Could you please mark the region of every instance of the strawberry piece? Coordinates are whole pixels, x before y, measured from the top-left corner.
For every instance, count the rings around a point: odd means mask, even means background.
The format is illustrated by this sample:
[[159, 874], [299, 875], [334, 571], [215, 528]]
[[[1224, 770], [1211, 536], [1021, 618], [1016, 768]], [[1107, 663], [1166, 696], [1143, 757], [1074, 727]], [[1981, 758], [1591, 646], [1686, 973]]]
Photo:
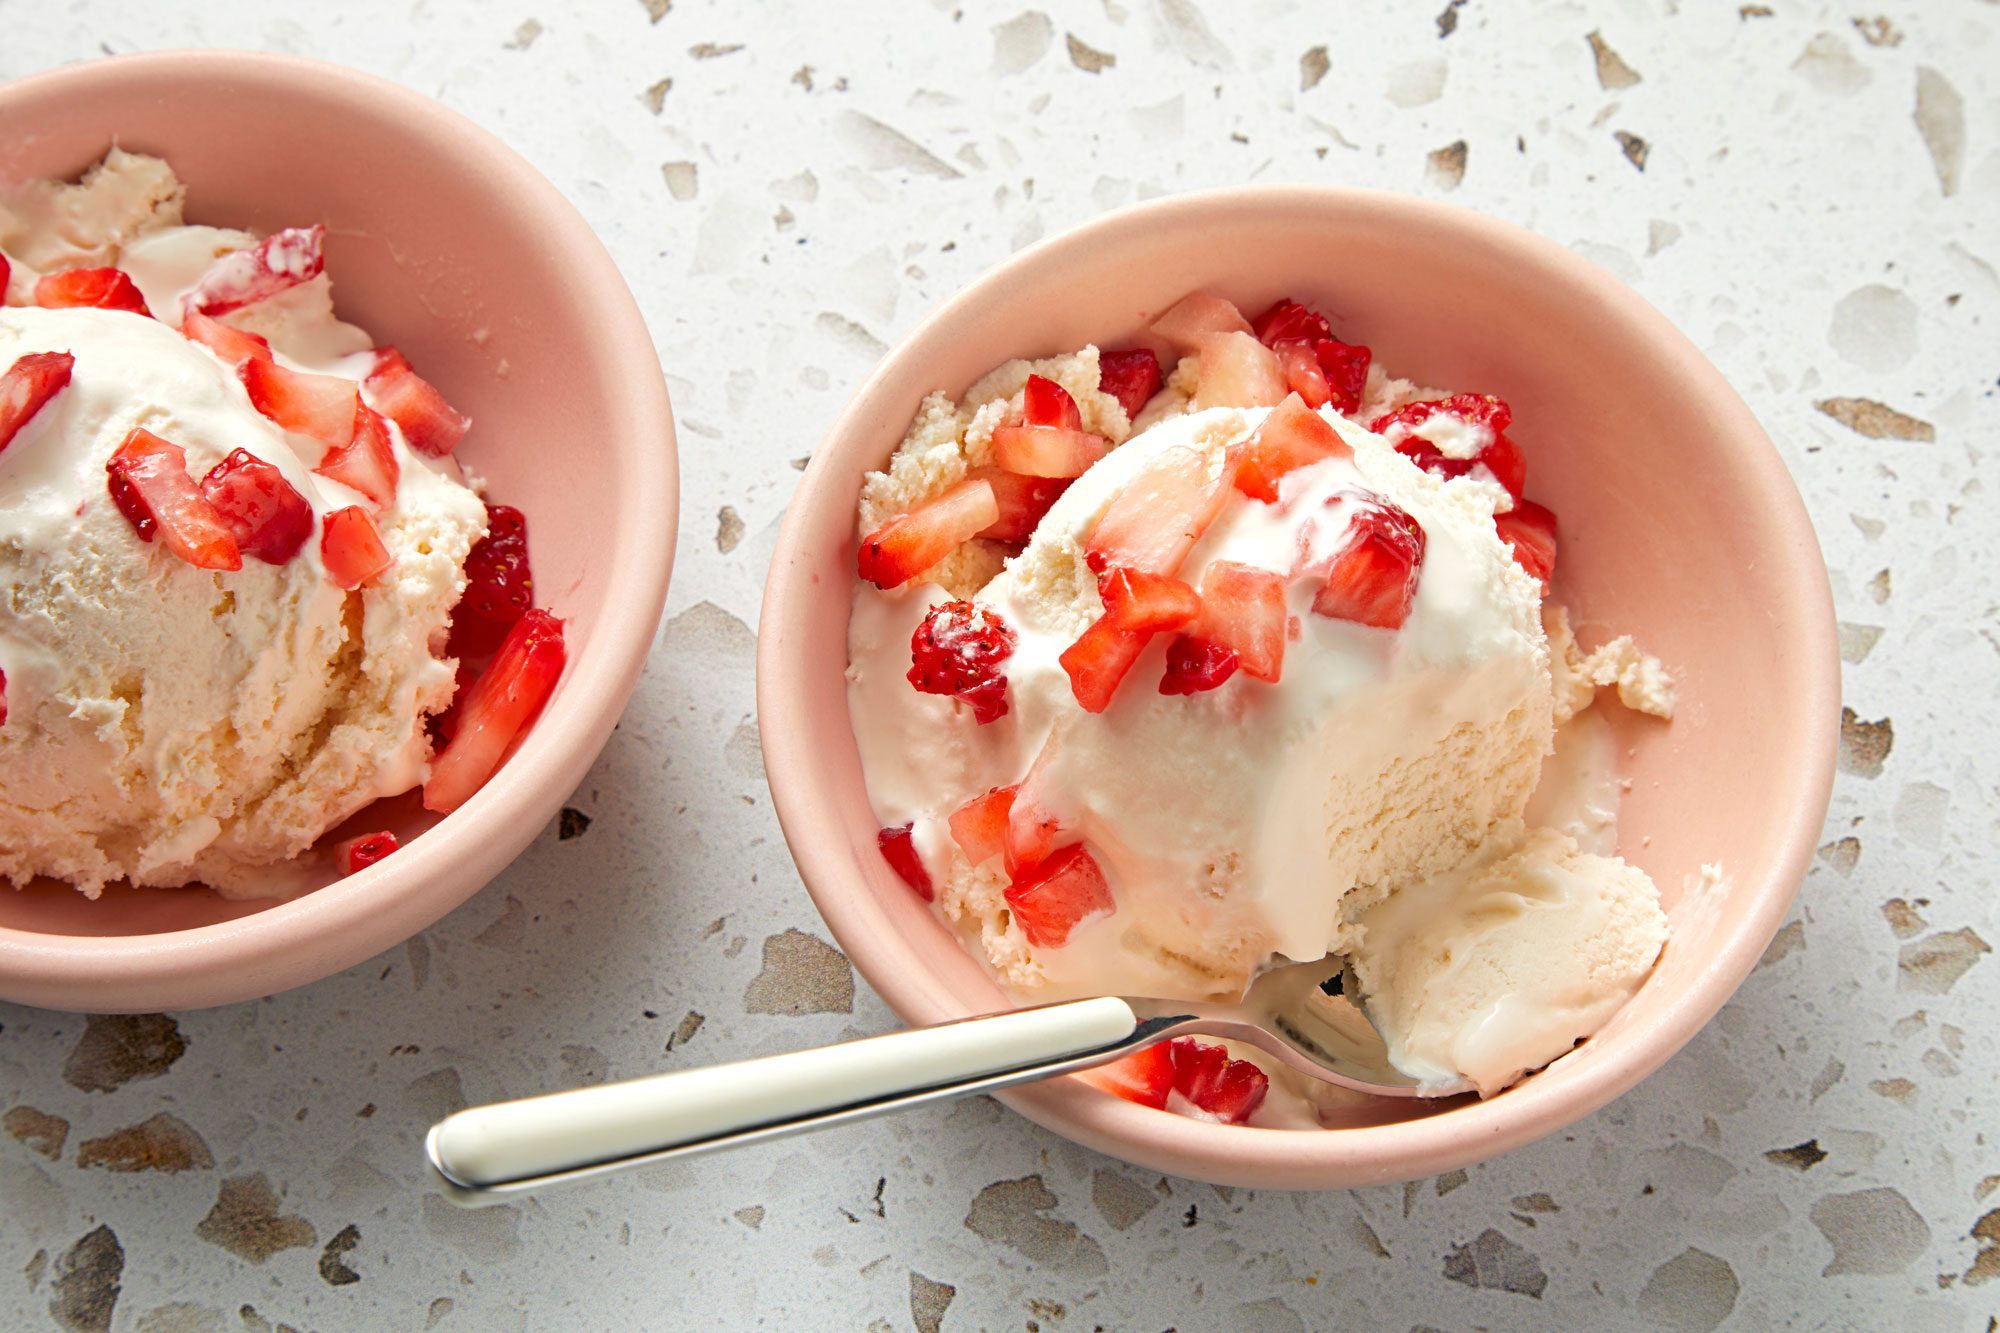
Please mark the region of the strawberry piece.
[[[0, 726], [4, 726], [7, 720], [8, 710], [6, 692], [6, 676], [4, 670], [0, 670]], [[0, 295], [4, 295], [4, 272], [0, 272]], [[0, 266], [4, 266], [5, 262], [4, 257], [0, 257]]]
[[130, 277], [117, 268], [71, 269], [39, 278], [34, 291], [35, 304], [44, 308], [93, 308], [128, 312], [150, 317], [150, 312], [141, 293]]
[[1352, 450], [1325, 419], [1297, 394], [1290, 395], [1269, 413], [1242, 453], [1234, 480], [1235, 487], [1250, 497], [1273, 504], [1278, 499], [1280, 479], [1292, 470], [1336, 456], [1351, 455]]
[[1044, 744], [1023, 780], [1013, 788], [1014, 796], [1009, 809], [1006, 840], [1002, 850], [1004, 867], [1011, 878], [1045, 861], [1065, 835], [1066, 824], [1047, 803], [1048, 769], [1057, 750], [1052, 738]]
[[913, 823], [898, 827], [881, 829], [877, 835], [878, 849], [893, 870], [926, 902], [934, 901], [935, 894], [934, 885], [914, 845]]
[[1103, 1066], [1079, 1072], [1079, 1077], [1103, 1090], [1148, 1107], [1164, 1109], [1174, 1085], [1174, 1065], [1166, 1043], [1156, 1043]]
[[0, 450], [4, 450], [27, 423], [58, 393], [70, 383], [75, 358], [68, 352], [40, 352], [19, 357], [0, 378]]
[[293, 557], [311, 535], [315, 518], [311, 506], [276, 466], [239, 448], [215, 465], [201, 481], [201, 491], [230, 532], [241, 552], [273, 565], [283, 565]]
[[1547, 588], [1551, 581], [1557, 553], [1557, 516], [1544, 506], [1523, 499], [1512, 510], [1495, 516], [1496, 530], [1509, 547], [1515, 561]]
[[394, 833], [385, 830], [344, 841], [336, 846], [335, 851], [337, 862], [347, 874], [355, 873], [385, 858], [400, 847], [399, 841]]
[[[1467, 476], [1482, 464], [1517, 501], [1525, 484], [1526, 466], [1524, 454], [1504, 433], [1511, 422], [1511, 410], [1504, 401], [1486, 394], [1458, 394], [1445, 399], [1410, 403], [1376, 419], [1369, 427], [1424, 470], [1445, 479]], [[1447, 453], [1437, 436], [1452, 437], [1453, 449]]]
[[995, 521], [979, 531], [975, 536], [1011, 543], [1024, 542], [1030, 538], [1043, 517], [1070, 484], [1071, 479], [1026, 476], [995, 467], [973, 468], [967, 476], [986, 481], [992, 488], [999, 514]]
[[[1358, 509], [1348, 528], [1346, 544], [1324, 566], [1326, 580], [1314, 599], [1312, 610], [1321, 615], [1385, 629], [1400, 629], [1415, 598], [1426, 542], [1422, 527], [1407, 512], [1383, 499], [1347, 497]], [[1310, 541], [1311, 531], [1302, 532], [1302, 541]]]
[[1205, 451], [1179, 446], [1166, 450], [1138, 473], [1108, 506], [1086, 542], [1086, 561], [1095, 573], [1118, 567], [1165, 575], [1176, 574], [1185, 557], [1220, 512], [1230, 494], [1234, 463], [1216, 464]]
[[976, 722], [983, 725], [1007, 714], [1006, 677], [1001, 668], [1016, 646], [1016, 634], [996, 611], [974, 602], [954, 600], [934, 605], [914, 633], [911, 642], [913, 664], [906, 677], [918, 691], [954, 697], [971, 705]]
[[115, 504], [135, 528], [142, 541], [150, 542], [157, 533], [167, 548], [184, 561], [199, 568], [234, 571], [242, 568], [241, 552], [231, 530], [198, 485], [188, 476], [183, 448], [140, 428], [133, 428], [107, 463], [108, 485]]
[[1124, 409], [1129, 420], [1136, 419], [1146, 404], [1159, 390], [1163, 382], [1163, 372], [1157, 354], [1149, 348], [1101, 352], [1099, 390], [1116, 398]]
[[1055, 948], [1064, 946], [1075, 929], [1114, 912], [1116, 904], [1101, 869], [1081, 843], [1066, 846], [1009, 883], [1003, 895], [1028, 942], [1035, 947]]
[[1234, 406], [1238, 407], [1275, 406], [1290, 392], [1278, 357], [1248, 332], [1205, 334], [1199, 341], [1200, 368], [1196, 399], [1196, 407]]
[[1073, 478], [1080, 475], [1108, 452], [1110, 443], [1104, 438], [1084, 431], [1063, 426], [1030, 424], [1019, 426], [1003, 425], [995, 428], [992, 438], [994, 462], [1002, 469], [1023, 475], [1048, 478]]
[[1168, 647], [1166, 668], [1158, 690], [1162, 695], [1188, 695], [1218, 688], [1235, 673], [1239, 665], [1239, 656], [1233, 649], [1208, 639], [1183, 634], [1176, 637]]
[[1024, 422], [1029, 425], [1046, 425], [1078, 430], [1082, 428], [1081, 413], [1073, 397], [1059, 383], [1039, 375], [1030, 374], [1024, 389]]
[[555, 689], [566, 659], [562, 621], [538, 607], [525, 613], [504, 641], [491, 664], [456, 703], [457, 725], [451, 741], [434, 760], [423, 790], [424, 807], [444, 814], [459, 807], [491, 777], [518, 736], [528, 727]]
[[1325, 339], [1314, 344], [1315, 353], [1329, 387], [1331, 405], [1344, 414], [1358, 410], [1363, 400], [1372, 354], [1369, 346], [1342, 342], [1336, 339]]
[[975, 866], [1003, 852], [1006, 846], [1012, 808], [1019, 789], [1018, 785], [997, 787], [969, 800], [949, 817], [950, 832], [969, 863]]
[[470, 550], [463, 568], [468, 582], [452, 617], [447, 652], [459, 658], [483, 656], [494, 651], [534, 602], [534, 588], [524, 514], [514, 507], [488, 504], [486, 508], [488, 531]]
[[376, 365], [364, 382], [373, 406], [399, 426], [410, 448], [434, 456], [448, 455], [471, 426], [470, 419], [452, 408], [436, 388], [416, 374], [405, 357], [393, 347], [380, 349]]
[[1110, 704], [1117, 689], [1152, 637], [1151, 633], [1120, 628], [1108, 614], [1095, 620], [1059, 657], [1059, 662], [1071, 679], [1073, 695], [1085, 711], [1101, 714]]
[[1137, 570], [1114, 568], [1099, 579], [1099, 591], [1105, 607], [1105, 618], [1117, 629], [1147, 633], [1176, 631], [1192, 623], [1201, 612], [1201, 601], [1193, 588], [1178, 579]]
[[181, 331], [185, 337], [207, 348], [233, 368], [250, 359], [270, 361], [272, 356], [268, 341], [261, 336], [236, 329], [197, 311], [189, 311], [183, 316]]
[[862, 540], [858, 556], [859, 576], [883, 589], [894, 588], [920, 575], [964, 542], [1000, 519], [993, 487], [984, 479], [970, 478], [879, 528]]
[[1522, 499], [1527, 468], [1525, 455], [1518, 444], [1504, 433], [1498, 435], [1477, 460], [1492, 473], [1495, 480], [1518, 502]]
[[1224, 299], [1201, 292], [1194, 292], [1187, 295], [1152, 321], [1150, 328], [1153, 333], [1185, 352], [1195, 350], [1205, 335], [1223, 333], [1251, 333], [1251, 326], [1234, 304]]
[[1254, 322], [1255, 335], [1278, 354], [1284, 366], [1290, 387], [1315, 409], [1330, 402], [1342, 413], [1350, 413], [1360, 406], [1372, 355], [1369, 347], [1338, 341], [1324, 316], [1288, 298], [1277, 302]]
[[329, 577], [338, 586], [351, 590], [361, 587], [390, 567], [392, 556], [382, 542], [374, 520], [362, 506], [350, 506], [325, 515], [320, 551]]
[[1246, 674], [1274, 683], [1281, 675], [1289, 619], [1285, 597], [1285, 578], [1274, 572], [1230, 561], [1213, 561], [1204, 568], [1201, 585], [1201, 614], [1191, 634], [1232, 651]]
[[253, 358], [243, 361], [237, 369], [251, 402], [260, 413], [284, 429], [307, 435], [335, 448], [347, 444], [353, 436], [361, 400], [354, 382], [341, 377], [306, 373], [282, 367], [272, 360]]
[[259, 302], [316, 278], [324, 269], [323, 246], [326, 229], [322, 224], [306, 228], [287, 228], [271, 234], [254, 246], [219, 257], [182, 301], [183, 312], [217, 316]]
[[378, 510], [393, 505], [400, 471], [384, 419], [357, 398], [351, 436], [347, 443], [329, 448], [314, 471], [318, 474], [339, 482], [360, 493]]
[[1301, 341], [1314, 342], [1333, 337], [1332, 328], [1324, 316], [1290, 298], [1284, 298], [1275, 303], [1253, 322], [1253, 331], [1260, 340], [1272, 347], [1283, 341]]
[[1186, 1100], [1196, 1117], [1232, 1124], [1246, 1123], [1265, 1098], [1269, 1084], [1268, 1076], [1253, 1062], [1229, 1058], [1227, 1047], [1180, 1036], [1167, 1043], [1174, 1072], [1174, 1091]]
[[0, 305], [6, 305], [7, 291], [11, 275], [11, 265], [4, 253], [0, 253]]
[[1270, 345], [1278, 358], [1285, 380], [1292, 393], [1300, 397], [1308, 408], [1317, 409], [1331, 401], [1332, 391], [1312, 343], [1302, 339], [1285, 339]]

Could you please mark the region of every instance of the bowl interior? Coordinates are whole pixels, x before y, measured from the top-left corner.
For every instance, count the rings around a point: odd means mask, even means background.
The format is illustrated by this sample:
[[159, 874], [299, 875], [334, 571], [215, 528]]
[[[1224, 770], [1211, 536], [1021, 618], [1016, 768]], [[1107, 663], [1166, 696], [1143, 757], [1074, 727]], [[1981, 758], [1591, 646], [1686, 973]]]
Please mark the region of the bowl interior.
[[[1090, 1145], [1167, 1170], [1241, 1184], [1346, 1185], [1447, 1168], [1543, 1134], [1601, 1104], [1667, 1058], [1734, 990], [1782, 919], [1826, 810], [1838, 693], [1830, 601], [1812, 530], [1782, 464], [1740, 399], [1666, 321], [1596, 268], [1531, 234], [1455, 209], [1368, 192], [1273, 188], [1186, 197], [1103, 219], [1014, 259], [942, 310], [883, 364], [817, 453], [778, 550], [764, 616], [759, 697], [778, 807], [816, 900], [857, 965], [907, 1019], [928, 1022], [1006, 1006], [1007, 999], [879, 859], [842, 681], [859, 475], [889, 455], [925, 391], [960, 391], [1001, 359], [1137, 341], [1148, 319], [1192, 288], [1226, 294], [1251, 314], [1288, 295], [1318, 307], [1391, 372], [1443, 389], [1491, 391], [1510, 401], [1529, 466], [1528, 491], [1561, 517], [1557, 590], [1586, 644], [1630, 632], [1676, 675], [1681, 706], [1670, 726], [1609, 706], [1631, 790], [1620, 811], [1620, 851], [1657, 881], [1675, 929], [1661, 965], [1637, 998], [1591, 1042], [1499, 1098], [1371, 1108], [1356, 1125], [1415, 1117], [1397, 1127], [1321, 1134], [1234, 1130], [1152, 1113], [1062, 1080], [1008, 1094], [1018, 1109]], [[1723, 888], [1693, 895], [1685, 889], [1709, 862], [1723, 867]]]

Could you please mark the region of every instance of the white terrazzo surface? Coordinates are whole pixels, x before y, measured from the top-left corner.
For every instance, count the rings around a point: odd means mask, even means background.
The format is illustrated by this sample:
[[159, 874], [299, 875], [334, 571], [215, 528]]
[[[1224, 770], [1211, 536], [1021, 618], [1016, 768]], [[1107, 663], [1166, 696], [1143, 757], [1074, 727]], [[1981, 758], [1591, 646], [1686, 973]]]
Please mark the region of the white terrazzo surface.
[[[658, 648], [622, 727], [573, 804], [591, 823], [548, 833], [486, 893], [411, 944], [308, 990], [219, 1011], [98, 1022], [0, 1004], [0, 1326], [132, 1329], [710, 1327], [949, 1329], [1991, 1328], [2000, 1303], [2000, 1180], [1994, 824], [2000, 781], [2000, 600], [1984, 563], [2000, 540], [1988, 479], [2000, 426], [2000, 8], [1991, 0], [1910, 0], [1879, 10], [1801, 0], [1412, 5], [1106, 0], [1037, 10], [924, 4], [730, 5], [684, 0], [357, 0], [333, 6], [0, 0], [0, 78], [110, 51], [205, 45], [263, 46], [350, 62], [438, 97], [511, 140], [581, 206], [613, 250], [650, 318], [682, 422], [687, 534]], [[468, 1214], [424, 1192], [417, 1153], [422, 1128], [457, 1103], [881, 1030], [893, 1020], [830, 947], [784, 851], [760, 771], [751, 697], [759, 585], [797, 464], [874, 360], [933, 305], [1010, 250], [1131, 199], [1247, 180], [1353, 182], [1445, 196], [1543, 231], [1631, 281], [1711, 354], [1776, 436], [1818, 519], [1841, 615], [1849, 718], [1825, 846], [1788, 925], [1734, 1003], [1660, 1075], [1568, 1134], [1463, 1174], [1352, 1194], [1271, 1195], [1167, 1181], [1068, 1145], [984, 1100]]]

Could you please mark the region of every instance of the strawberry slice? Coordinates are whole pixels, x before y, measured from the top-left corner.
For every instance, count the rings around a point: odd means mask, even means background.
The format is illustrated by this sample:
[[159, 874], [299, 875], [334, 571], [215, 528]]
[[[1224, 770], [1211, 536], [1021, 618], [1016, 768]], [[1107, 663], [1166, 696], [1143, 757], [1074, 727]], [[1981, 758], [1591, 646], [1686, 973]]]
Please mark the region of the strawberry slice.
[[469, 551], [464, 567], [467, 584], [453, 615], [446, 651], [456, 657], [484, 656], [496, 650], [516, 622], [533, 605], [534, 589], [525, 517], [516, 507], [487, 504], [487, 533]]
[[976, 866], [1003, 852], [1007, 842], [1011, 811], [1019, 788], [1018, 784], [1013, 786], [997, 787], [969, 800], [949, 817], [950, 832], [969, 863]]
[[1167, 1043], [1174, 1072], [1173, 1088], [1188, 1104], [1191, 1114], [1198, 1118], [1234, 1124], [1246, 1123], [1265, 1098], [1269, 1084], [1268, 1076], [1252, 1061], [1231, 1059], [1225, 1047], [1188, 1037], [1177, 1037]]
[[[1345, 543], [1330, 559], [1310, 563], [1315, 573], [1323, 567], [1326, 580], [1314, 599], [1312, 610], [1321, 615], [1391, 630], [1402, 627], [1417, 591], [1426, 542], [1422, 527], [1407, 512], [1381, 498], [1344, 497], [1357, 511], [1349, 524]], [[1301, 533], [1302, 546], [1310, 544], [1313, 534], [1310, 527]]]
[[236, 329], [197, 311], [189, 311], [182, 317], [181, 332], [185, 337], [207, 348], [233, 368], [250, 359], [270, 361], [272, 356], [268, 341], [261, 336]]
[[1290, 392], [1278, 356], [1248, 332], [1204, 334], [1199, 341], [1200, 368], [1196, 399], [1196, 407], [1234, 406], [1238, 407], [1275, 406]]
[[35, 305], [45, 308], [93, 308], [128, 312], [150, 317], [150, 312], [141, 293], [130, 277], [118, 269], [108, 267], [70, 270], [41, 277], [34, 288]]
[[1046, 425], [1078, 430], [1082, 428], [1081, 413], [1073, 397], [1059, 383], [1039, 375], [1030, 374], [1024, 389], [1024, 422], [1029, 425]]
[[1076, 843], [1060, 849], [1008, 885], [1003, 894], [1015, 919], [1031, 946], [1047, 948], [1063, 947], [1074, 930], [1115, 911], [1116, 904], [1101, 869], [1082, 844]]
[[1333, 394], [1313, 344], [1303, 339], [1284, 339], [1270, 345], [1277, 356], [1285, 379], [1292, 392], [1303, 400], [1307, 408], [1318, 409], [1331, 401]]
[[310, 436], [334, 448], [347, 444], [353, 436], [361, 400], [355, 382], [338, 376], [318, 375], [288, 369], [271, 360], [252, 357], [237, 368], [253, 406], [264, 416], [286, 430]]
[[977, 724], [989, 723], [1008, 713], [1007, 678], [1001, 668], [1014, 650], [1018, 637], [997, 612], [976, 602], [953, 600], [934, 605], [912, 635], [912, 666], [906, 677], [918, 691], [954, 697], [970, 704]]
[[862, 540], [858, 556], [859, 576], [883, 589], [898, 587], [926, 571], [964, 542], [1000, 519], [993, 487], [984, 479], [970, 478], [944, 493], [883, 525]]
[[1020, 426], [1004, 425], [995, 428], [992, 437], [994, 462], [1002, 469], [1027, 476], [1070, 479], [1080, 475], [1108, 452], [1110, 443], [1100, 436], [1066, 426], [1029, 424]]
[[1200, 594], [1202, 612], [1190, 634], [1232, 651], [1246, 674], [1274, 683], [1281, 675], [1289, 619], [1285, 597], [1285, 578], [1274, 572], [1231, 561], [1212, 561], [1203, 571]]
[[1482, 465], [1517, 501], [1521, 496], [1526, 474], [1525, 455], [1504, 432], [1511, 423], [1511, 410], [1504, 401], [1487, 394], [1458, 394], [1445, 399], [1410, 403], [1376, 419], [1369, 428], [1424, 470], [1447, 480], [1466, 476]]
[[407, 359], [393, 347], [380, 349], [375, 367], [364, 381], [372, 405], [385, 416], [397, 423], [411, 449], [434, 456], [448, 455], [471, 426], [470, 419], [453, 409], [436, 388], [415, 373]]
[[239, 448], [214, 466], [201, 482], [201, 491], [230, 532], [241, 552], [273, 565], [283, 565], [293, 557], [311, 535], [315, 516], [308, 502], [276, 466]]
[[17, 359], [0, 378], [0, 450], [4, 450], [27, 423], [58, 393], [70, 383], [75, 358], [68, 352], [41, 352], [27, 354]]
[[1152, 321], [1151, 331], [1184, 352], [1196, 350], [1203, 336], [1222, 333], [1252, 333], [1252, 328], [1235, 305], [1227, 300], [1201, 292], [1193, 292], [1184, 297]]
[[1314, 344], [1315, 353], [1329, 387], [1331, 404], [1342, 414], [1353, 413], [1361, 407], [1373, 353], [1368, 346], [1342, 342], [1336, 339], [1324, 339]]
[[1235, 466], [1228, 460], [1212, 461], [1209, 452], [1179, 446], [1166, 450], [1138, 473], [1106, 508], [1086, 543], [1086, 563], [1099, 574], [1113, 566], [1165, 575], [1177, 574], [1183, 560], [1220, 512], [1229, 497]]
[[338, 586], [351, 590], [361, 587], [390, 567], [392, 556], [382, 542], [373, 519], [363, 506], [350, 506], [325, 515], [320, 551], [329, 577]]
[[1101, 352], [1099, 360], [1100, 370], [1099, 390], [1116, 398], [1124, 409], [1129, 420], [1136, 419], [1146, 404], [1159, 390], [1163, 382], [1163, 373], [1157, 354], [1149, 348]]
[[355, 873], [385, 858], [400, 847], [399, 841], [392, 831], [380, 831], [341, 842], [335, 849], [336, 861], [347, 874]]
[[1551, 581], [1557, 553], [1557, 518], [1552, 511], [1536, 503], [1522, 500], [1512, 510], [1495, 516], [1496, 529], [1503, 541], [1507, 543], [1515, 560], [1547, 589]]
[[1115, 628], [1143, 633], [1176, 631], [1190, 624], [1201, 612], [1201, 601], [1193, 588], [1178, 579], [1137, 570], [1114, 568], [1099, 578], [1099, 591], [1105, 607], [1105, 618]]
[[1094, 621], [1059, 657], [1059, 663], [1071, 679], [1073, 696], [1085, 710], [1094, 714], [1103, 712], [1110, 704], [1119, 685], [1131, 669], [1151, 638], [1151, 633], [1122, 628], [1107, 614]]
[[1106, 1065], [1079, 1072], [1078, 1077], [1103, 1090], [1148, 1107], [1164, 1109], [1174, 1085], [1174, 1065], [1166, 1043], [1156, 1043]]
[[351, 439], [345, 443], [329, 448], [314, 471], [318, 474], [339, 482], [362, 494], [377, 509], [386, 509], [394, 502], [400, 471], [384, 419], [356, 397]]
[[906, 824], [899, 827], [881, 829], [877, 836], [878, 849], [893, 870], [926, 902], [934, 901], [935, 894], [934, 885], [914, 845], [913, 824]]
[[11, 265], [4, 253], [0, 253], [0, 306], [5, 306], [7, 297], [7, 290], [11, 275]]
[[[6, 691], [7, 682], [4, 670], [0, 670], [0, 726], [4, 726], [7, 720], [8, 714]], [[0, 281], [0, 295], [4, 295], [4, 281]], [[0, 257], [0, 265], [5, 265], [4, 257]], [[0, 279], [4, 279], [4, 274], [0, 274]]]
[[114, 502], [144, 542], [158, 534], [172, 554], [199, 568], [234, 572], [242, 567], [241, 552], [229, 526], [187, 472], [183, 448], [138, 427], [130, 431], [106, 465], [109, 489]]
[[254, 246], [219, 257], [183, 299], [183, 312], [217, 316], [250, 305], [312, 280], [324, 270], [323, 245], [326, 229], [322, 224], [306, 228], [287, 228], [271, 234]]
[[1280, 479], [1292, 470], [1336, 456], [1351, 455], [1352, 450], [1326, 420], [1295, 392], [1271, 411], [1243, 451], [1234, 480], [1236, 488], [1251, 497], [1271, 504], [1278, 500]]
[[984, 480], [991, 486], [1000, 516], [975, 536], [1018, 544], [1028, 540], [1043, 517], [1070, 484], [1071, 479], [1027, 476], [994, 467], [970, 469], [969, 477]]
[[444, 814], [459, 807], [490, 778], [518, 736], [526, 729], [554, 691], [566, 659], [562, 622], [540, 607], [527, 612], [514, 627], [489, 666], [456, 703], [457, 724], [451, 741], [434, 760], [423, 790], [424, 807]]
[[1239, 656], [1234, 650], [1208, 639], [1183, 634], [1177, 636], [1168, 646], [1166, 667], [1158, 691], [1164, 695], [1188, 695], [1215, 689], [1227, 681], [1239, 667]]
[[1253, 331], [1260, 340], [1274, 348], [1281, 341], [1298, 341], [1315, 342], [1333, 337], [1331, 326], [1323, 315], [1290, 298], [1282, 298], [1253, 321]]
[[1046, 861], [1063, 837], [1067, 827], [1047, 802], [1048, 768], [1057, 750], [1052, 737], [1044, 745], [1023, 780], [1013, 788], [1014, 795], [1008, 813], [1006, 840], [1002, 850], [1004, 867], [1011, 878]]

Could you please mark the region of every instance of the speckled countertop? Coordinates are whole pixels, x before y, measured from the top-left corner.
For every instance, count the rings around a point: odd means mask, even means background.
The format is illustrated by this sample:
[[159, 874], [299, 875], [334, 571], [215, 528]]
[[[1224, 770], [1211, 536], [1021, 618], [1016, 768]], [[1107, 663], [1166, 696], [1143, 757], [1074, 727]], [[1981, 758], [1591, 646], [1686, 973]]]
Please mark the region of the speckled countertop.
[[[219, 1011], [94, 1020], [0, 1006], [0, 1326], [147, 1330], [566, 1327], [1137, 1328], [1991, 1328], [2000, 1303], [2000, 1054], [1994, 825], [2000, 781], [2000, 610], [1986, 561], [2000, 540], [1988, 473], [2000, 427], [2000, 7], [1991, 0], [1908, 0], [1891, 8], [1704, 0], [1343, 6], [1116, 0], [1063, 6], [702, 4], [694, 0], [357, 0], [330, 6], [0, 0], [0, 78], [106, 52], [199, 45], [261, 46], [353, 63], [440, 98], [509, 139], [580, 205], [618, 258], [652, 324], [681, 423], [687, 533], [659, 642], [623, 725], [562, 819], [484, 894], [408, 945], [309, 989]], [[417, 1153], [423, 1127], [460, 1103], [880, 1031], [894, 1020], [829, 943], [785, 853], [761, 773], [751, 691], [758, 590], [798, 466], [871, 363], [930, 307], [1009, 251], [1109, 208], [1166, 192], [1255, 180], [1360, 183], [1446, 197], [1541, 230], [1633, 283], [1705, 348], [1769, 427], [1809, 499], [1833, 574], [1849, 707], [1825, 844], [1789, 921], [1735, 1001], [1662, 1073], [1569, 1133], [1464, 1173], [1351, 1194], [1264, 1194], [1170, 1181], [1079, 1149], [982, 1100], [467, 1213], [426, 1192]]]

